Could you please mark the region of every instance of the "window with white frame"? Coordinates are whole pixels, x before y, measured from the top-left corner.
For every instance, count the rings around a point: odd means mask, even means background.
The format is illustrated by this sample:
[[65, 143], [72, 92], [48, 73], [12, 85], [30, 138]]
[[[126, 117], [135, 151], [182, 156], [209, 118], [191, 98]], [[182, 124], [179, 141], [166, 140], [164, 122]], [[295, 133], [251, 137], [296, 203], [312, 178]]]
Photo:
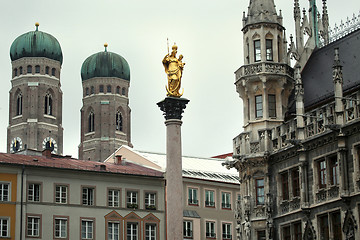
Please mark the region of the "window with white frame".
[[222, 239], [232, 239], [232, 238], [231, 225], [232, 227], [231, 223], [223, 223], [222, 226]]
[[197, 191], [199, 191], [195, 188], [189, 188], [188, 191], [188, 204], [191, 205], [198, 205]]
[[67, 197], [68, 187], [65, 185], [56, 185], [55, 192], [55, 202], [58, 203], [63, 203], [63, 204], [67, 203]]
[[40, 233], [40, 217], [36, 216], [28, 216], [27, 219], [27, 236], [30, 237], [39, 237]]
[[154, 193], [146, 192], [145, 195], [145, 208], [148, 209], [152, 210], [156, 210], [156, 193]]
[[259, 95], [255, 96], [255, 110], [256, 118], [262, 118], [263, 116], [263, 100], [262, 95]]
[[272, 39], [266, 39], [266, 60], [269, 61], [273, 61], [273, 54]]
[[183, 237], [186, 238], [192, 238], [193, 236], [193, 222], [188, 220], [185, 220], [183, 223]]
[[127, 228], [126, 239], [129, 240], [138, 240], [138, 223], [127, 223]]
[[94, 224], [93, 220], [87, 220], [83, 219], [81, 222], [81, 238], [84, 239], [93, 239], [93, 236]]
[[215, 226], [215, 222], [211, 221], [206, 221], [206, 238], [216, 238]]
[[254, 40], [254, 61], [257, 62], [261, 61], [261, 45], [260, 40]]
[[146, 223], [145, 226], [145, 240], [156, 240], [156, 224], [154, 224]]
[[138, 192], [136, 191], [127, 191], [127, 208], [132, 208], [137, 209], [138, 207]]
[[109, 189], [108, 192], [108, 206], [111, 207], [119, 207], [120, 205], [120, 190], [113, 189]]
[[67, 234], [68, 223], [68, 219], [66, 218], [55, 218], [55, 226], [54, 236], [57, 238], [67, 238], [68, 232]]
[[213, 207], [215, 206], [215, 202], [214, 198], [215, 192], [212, 190], [205, 190], [205, 206], [208, 207]]
[[10, 232], [10, 223], [8, 218], [0, 218], [0, 237], [11, 237], [9, 236]]
[[119, 235], [120, 237], [119, 230], [120, 229], [119, 226], [120, 226], [119, 222], [108, 222], [108, 238], [106, 239], [111, 240], [119, 240]]
[[10, 183], [2, 182], [0, 182], [0, 201], [10, 201], [10, 193], [9, 195], [10, 189]]
[[231, 209], [231, 194], [226, 192], [222, 192], [222, 208], [229, 209]]
[[28, 186], [28, 201], [39, 202], [40, 200], [40, 193], [41, 185], [36, 183], [29, 183]]
[[83, 187], [82, 192], [82, 204], [85, 205], [94, 205], [94, 188], [88, 187]]

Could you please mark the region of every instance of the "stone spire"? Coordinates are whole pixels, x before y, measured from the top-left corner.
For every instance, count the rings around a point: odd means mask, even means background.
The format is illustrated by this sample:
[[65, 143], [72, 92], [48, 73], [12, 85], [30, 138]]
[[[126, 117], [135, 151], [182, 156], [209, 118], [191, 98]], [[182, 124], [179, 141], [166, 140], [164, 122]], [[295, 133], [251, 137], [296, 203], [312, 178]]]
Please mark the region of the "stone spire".
[[336, 123], [342, 125], [343, 123], [343, 116], [344, 106], [342, 102], [343, 94], [343, 83], [342, 66], [340, 63], [339, 53], [339, 49], [335, 48], [334, 60], [333, 69], [333, 75], [335, 102]]
[[250, 2], [248, 10], [248, 15], [244, 20], [244, 26], [256, 23], [262, 22], [266, 22], [277, 23], [281, 24], [282, 17], [277, 15], [276, 9], [275, 7], [274, 0], [250, 0]]

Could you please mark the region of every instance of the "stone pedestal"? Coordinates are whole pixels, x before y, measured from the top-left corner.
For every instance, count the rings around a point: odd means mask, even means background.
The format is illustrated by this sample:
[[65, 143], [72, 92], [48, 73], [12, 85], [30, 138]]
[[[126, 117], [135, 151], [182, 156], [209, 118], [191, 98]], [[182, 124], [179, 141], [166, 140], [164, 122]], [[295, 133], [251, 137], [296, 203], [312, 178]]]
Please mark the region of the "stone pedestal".
[[166, 232], [167, 236], [167, 240], [183, 240], [183, 193], [182, 170], [182, 161], [181, 138], [181, 128], [182, 122], [181, 120], [183, 111], [186, 107], [189, 100], [182, 98], [167, 97], [162, 101], [157, 104], [164, 113], [166, 129], [167, 129], [167, 144], [166, 154], [167, 158], [166, 177], [166, 224], [167, 228]]

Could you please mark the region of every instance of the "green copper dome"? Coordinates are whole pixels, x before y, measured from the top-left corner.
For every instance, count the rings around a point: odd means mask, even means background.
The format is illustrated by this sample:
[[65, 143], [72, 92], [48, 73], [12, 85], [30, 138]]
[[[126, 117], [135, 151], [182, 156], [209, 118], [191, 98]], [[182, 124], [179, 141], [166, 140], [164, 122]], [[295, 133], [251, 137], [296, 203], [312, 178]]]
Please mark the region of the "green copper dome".
[[44, 57], [58, 61], [62, 64], [63, 59], [62, 52], [60, 45], [56, 38], [49, 34], [38, 30], [38, 23], [36, 26], [36, 30], [21, 35], [15, 39], [11, 46], [10, 51], [10, 56], [12, 61], [25, 57]]
[[129, 65], [125, 59], [121, 56], [117, 54], [112, 52], [108, 52], [105, 47], [105, 52], [99, 52], [88, 57], [84, 62], [81, 69], [81, 75], [82, 81], [92, 78], [97, 77], [115, 77], [124, 79], [130, 81], [130, 70]]

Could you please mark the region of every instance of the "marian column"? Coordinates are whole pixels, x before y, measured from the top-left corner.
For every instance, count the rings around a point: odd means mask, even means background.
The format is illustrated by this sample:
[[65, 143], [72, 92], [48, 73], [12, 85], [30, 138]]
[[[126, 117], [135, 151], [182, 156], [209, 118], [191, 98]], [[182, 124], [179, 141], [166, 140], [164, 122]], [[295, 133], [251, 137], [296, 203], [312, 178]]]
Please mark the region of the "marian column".
[[168, 240], [183, 240], [183, 194], [182, 171], [181, 129], [182, 120], [182, 114], [189, 100], [181, 97], [183, 95], [179, 93], [183, 68], [185, 63], [182, 62], [182, 54], [177, 59], [177, 46], [173, 45], [171, 54], [166, 55], [163, 60], [163, 65], [168, 76], [167, 97], [162, 101], [157, 104], [164, 113], [166, 129], [167, 129], [167, 147], [166, 154], [167, 158], [166, 177], [166, 214], [167, 230], [166, 232]]

